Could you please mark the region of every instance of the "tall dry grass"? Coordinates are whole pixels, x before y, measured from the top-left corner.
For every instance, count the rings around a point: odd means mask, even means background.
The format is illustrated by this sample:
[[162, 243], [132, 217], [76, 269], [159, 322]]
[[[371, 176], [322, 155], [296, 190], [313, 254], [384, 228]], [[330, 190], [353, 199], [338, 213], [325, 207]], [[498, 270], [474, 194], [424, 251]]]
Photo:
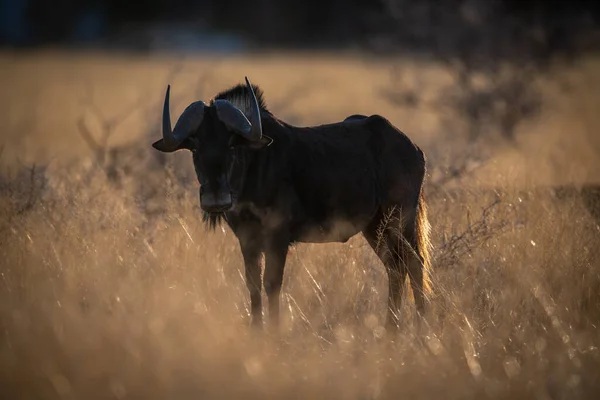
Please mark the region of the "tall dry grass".
[[[100, 114], [115, 115], [136, 101], [137, 93], [160, 92], [168, 67], [167, 61], [34, 56], [12, 59], [12, 66], [0, 71], [0, 80], [16, 90], [2, 99], [5, 121], [3, 164], [11, 168], [1, 179], [0, 212], [0, 393], [7, 399], [203, 398], [380, 398], [524, 398], [555, 399], [594, 398], [600, 382], [599, 324], [600, 320], [600, 223], [579, 196], [560, 198], [534, 187], [535, 178], [565, 180], [593, 176], [590, 148], [598, 139], [589, 133], [600, 125], [591, 110], [570, 142], [585, 143], [564, 157], [571, 165], [543, 161], [556, 149], [545, 148], [541, 155], [530, 151], [543, 140], [565, 141], [544, 118], [524, 126], [523, 141], [510, 145], [494, 143], [492, 160], [476, 174], [450, 185], [427, 187], [431, 222], [433, 227], [435, 286], [426, 325], [415, 327], [413, 305], [405, 301], [402, 327], [396, 335], [383, 330], [387, 289], [384, 268], [360, 235], [343, 244], [299, 245], [290, 251], [284, 280], [281, 333], [254, 334], [248, 327], [249, 305], [238, 244], [229, 229], [206, 232], [201, 222], [189, 157], [180, 153], [166, 160], [153, 154], [149, 144], [156, 131], [160, 98], [114, 129], [113, 173], [88, 148], [77, 130], [77, 120], [91, 108], [74, 100], [92, 81], [96, 124], [102, 125]], [[384, 81], [385, 65], [325, 59], [287, 60], [282, 56], [265, 61], [250, 59], [221, 64], [204, 83], [218, 91], [217, 83], [238, 81], [244, 69], [264, 89], [275, 111], [307, 124], [359, 111], [386, 114], [426, 149], [432, 165], [443, 164], [445, 151], [460, 160], [461, 148], [443, 132], [443, 119], [428, 112], [396, 109], [381, 100], [371, 86]], [[186, 72], [177, 78], [185, 91], [175, 107], [182, 108], [198, 77], [192, 70], [211, 61], [185, 61]], [[416, 68], [407, 60], [404, 68], [416, 74], [438, 78], [426, 81], [433, 87], [446, 79], [436, 66]], [[568, 105], [552, 108], [552, 119], [573, 118]], [[22, 80], [40, 65], [46, 65], [47, 74]], [[286, 85], [307, 93], [286, 100]], [[361, 94], [362, 111], [348, 98], [353, 90]], [[23, 119], [25, 105], [36, 111], [37, 120]], [[86, 115], [92, 136], [102, 133]], [[311, 82], [328, 82], [328, 89], [309, 87]], [[540, 157], [537, 172], [529, 168], [534, 156]], [[21, 138], [14, 129], [30, 124]], [[571, 95], [580, 100], [584, 96], [574, 90]], [[295, 65], [298, 72], [290, 75], [289, 66]], [[36, 159], [42, 167], [28, 168]]]

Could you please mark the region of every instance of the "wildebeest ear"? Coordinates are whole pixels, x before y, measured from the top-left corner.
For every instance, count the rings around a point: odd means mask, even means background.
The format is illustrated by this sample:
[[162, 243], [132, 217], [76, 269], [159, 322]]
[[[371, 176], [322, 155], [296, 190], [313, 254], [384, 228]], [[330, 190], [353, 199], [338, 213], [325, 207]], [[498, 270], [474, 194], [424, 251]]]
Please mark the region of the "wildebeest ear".
[[168, 153], [173, 152], [184, 149], [191, 149], [191, 145], [190, 141], [186, 138], [182, 143], [175, 148], [167, 147], [163, 139], [161, 139], [153, 143], [152, 145], [155, 149], [159, 151]]
[[270, 137], [263, 134], [261, 138], [257, 141], [247, 141], [247, 142], [246, 146], [252, 149], [261, 149], [269, 146], [273, 143], [273, 139]]
[[152, 144], [153, 148], [154, 148], [159, 151], [169, 153], [167, 152], [171, 152], [176, 151], [171, 148], [166, 146], [165, 143], [163, 139], [160, 139]]
[[233, 147], [239, 147], [252, 149], [257, 150], [269, 146], [273, 143], [273, 139], [268, 136], [264, 135], [257, 141], [253, 141], [249, 140], [241, 135], [234, 134], [230, 139], [229, 145]]

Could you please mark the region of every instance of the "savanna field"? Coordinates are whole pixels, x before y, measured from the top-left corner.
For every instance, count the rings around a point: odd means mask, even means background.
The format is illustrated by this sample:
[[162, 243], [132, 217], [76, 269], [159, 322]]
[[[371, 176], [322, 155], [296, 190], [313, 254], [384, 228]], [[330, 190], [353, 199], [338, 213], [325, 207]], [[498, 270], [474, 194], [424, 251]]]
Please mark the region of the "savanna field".
[[[47, 52], [2, 53], [0, 61], [0, 399], [594, 399], [600, 390], [600, 59], [588, 57], [569, 65], [558, 64], [526, 81], [528, 88], [536, 93], [535, 113], [523, 111], [508, 136], [495, 118], [481, 117], [476, 124], [456, 107], [465, 98], [450, 67], [419, 58], [369, 59], [354, 55], [276, 54], [245, 56], [142, 56]], [[259, 334], [249, 329], [249, 301], [237, 239], [226, 227], [209, 233], [202, 224], [196, 181], [189, 153], [160, 154], [149, 145], [159, 138], [163, 93], [170, 82], [173, 119], [193, 100], [210, 98], [223, 89], [243, 81], [245, 75], [262, 88], [271, 112], [294, 125], [312, 125], [336, 121], [352, 114], [381, 114], [406, 133], [424, 150], [430, 164], [426, 190], [433, 241], [434, 291], [425, 323], [417, 328], [411, 292], [406, 291], [400, 332], [384, 331], [388, 279], [382, 264], [360, 234], [345, 244], [299, 244], [289, 251], [283, 286], [281, 330]], [[471, 89], [482, 95], [471, 102], [477, 107], [496, 98], [492, 86], [512, 73], [507, 66], [505, 75], [473, 77]], [[485, 109], [499, 115], [515, 105], [512, 99]]]

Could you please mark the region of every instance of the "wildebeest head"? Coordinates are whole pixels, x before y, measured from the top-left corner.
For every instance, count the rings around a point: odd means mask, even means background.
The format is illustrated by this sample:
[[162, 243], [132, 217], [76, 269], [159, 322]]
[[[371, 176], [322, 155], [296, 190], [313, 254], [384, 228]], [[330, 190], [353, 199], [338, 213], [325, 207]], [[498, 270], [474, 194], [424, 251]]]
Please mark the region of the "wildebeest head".
[[[191, 104], [184, 110], [173, 129], [171, 127], [170, 108], [169, 104], [170, 86], [168, 86], [165, 97], [162, 122], [163, 138], [152, 144], [154, 148], [163, 152], [170, 152], [185, 149], [192, 151], [194, 166], [200, 186], [200, 204], [203, 210], [210, 213], [228, 211], [233, 205], [231, 180], [243, 181], [244, 165], [237, 157], [241, 148], [259, 148], [270, 142], [269, 138], [263, 137], [259, 105], [252, 86], [246, 76], [246, 85], [251, 98], [248, 116], [228, 99], [216, 99], [208, 105], [201, 101], [197, 101]], [[236, 164], [242, 164], [242, 171], [236, 171]]]

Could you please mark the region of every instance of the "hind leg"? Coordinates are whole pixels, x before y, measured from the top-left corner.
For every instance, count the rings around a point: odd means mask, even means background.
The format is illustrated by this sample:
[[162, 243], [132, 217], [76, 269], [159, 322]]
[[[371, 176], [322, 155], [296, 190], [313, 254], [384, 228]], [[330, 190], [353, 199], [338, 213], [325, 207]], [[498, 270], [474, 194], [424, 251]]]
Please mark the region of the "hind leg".
[[408, 274], [415, 302], [416, 309], [419, 315], [423, 316], [425, 312], [426, 300], [424, 286], [424, 264], [422, 259], [418, 253], [418, 244], [415, 236], [416, 234], [416, 228], [414, 222], [409, 220], [403, 230], [403, 237], [406, 249], [405, 256]]
[[386, 321], [386, 328], [397, 328], [400, 317], [400, 310], [403, 294], [404, 285], [408, 269], [402, 257], [402, 250], [399, 241], [394, 239], [397, 237], [393, 230], [383, 226], [386, 222], [382, 216], [378, 216], [363, 232], [364, 237], [384, 264], [388, 277], [388, 307]]
[[397, 328], [400, 321], [400, 313], [404, 288], [404, 284], [406, 279], [407, 271], [404, 266], [401, 265], [393, 268], [386, 268], [388, 276], [388, 312], [386, 322], [387, 327]]
[[419, 256], [415, 254], [409, 256], [408, 267], [408, 271], [410, 282], [414, 297], [416, 309], [420, 316], [424, 316], [426, 305], [426, 301], [424, 287], [424, 282], [423, 263]]

